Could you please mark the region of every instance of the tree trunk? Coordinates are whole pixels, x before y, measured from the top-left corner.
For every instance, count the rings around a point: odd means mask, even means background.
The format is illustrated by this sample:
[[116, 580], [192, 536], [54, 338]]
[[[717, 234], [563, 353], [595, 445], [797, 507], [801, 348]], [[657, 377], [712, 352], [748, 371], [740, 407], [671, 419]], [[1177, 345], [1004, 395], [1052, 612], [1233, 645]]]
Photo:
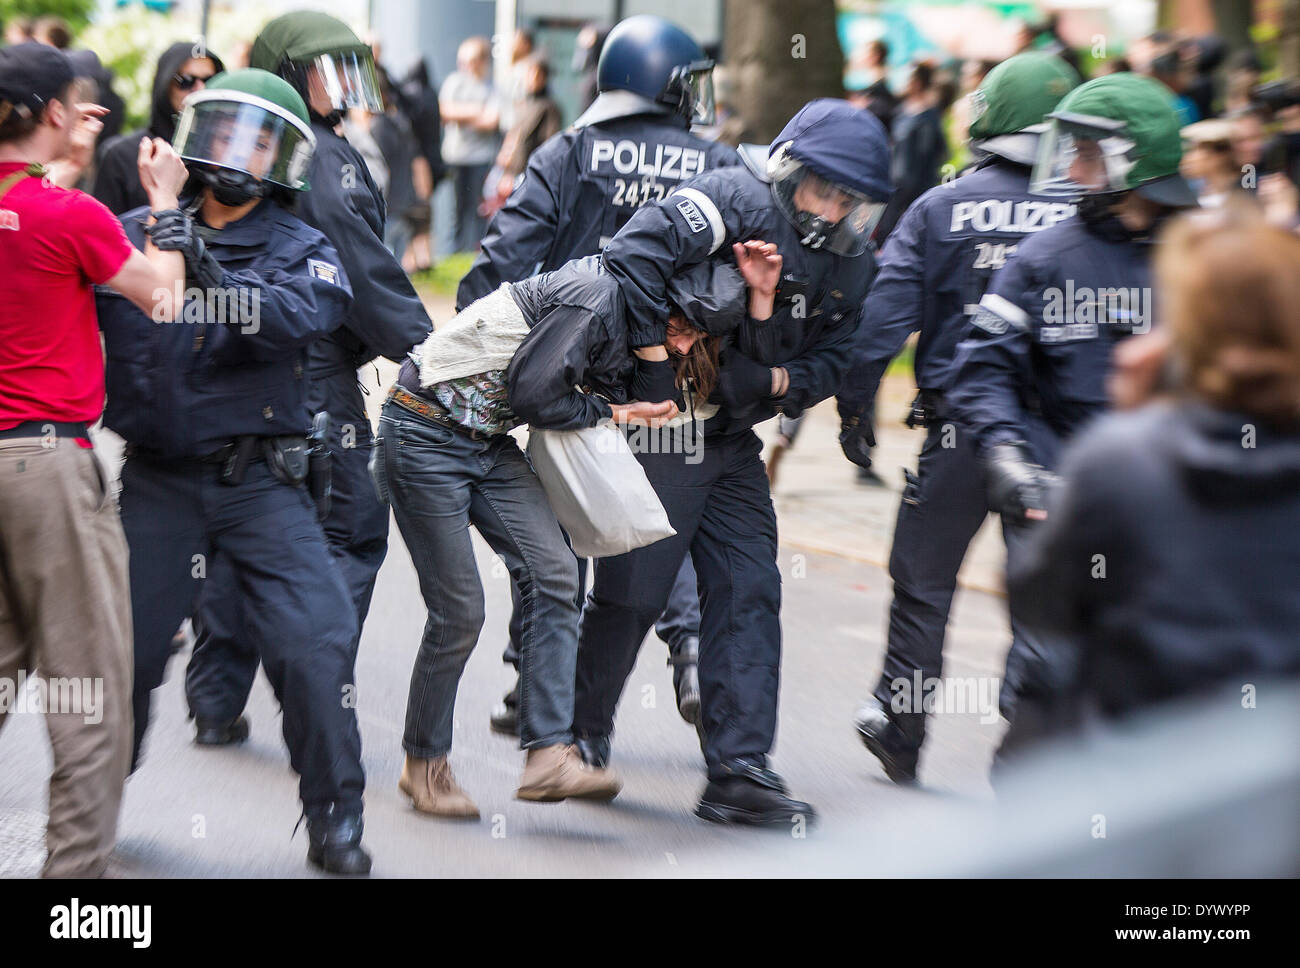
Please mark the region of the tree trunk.
[[1278, 64], [1281, 77], [1291, 79], [1300, 78], [1300, 0], [1283, 0], [1278, 41]]
[[835, 0], [725, 0], [725, 64], [734, 86], [733, 107], [745, 123], [744, 140], [762, 143], [771, 141], [800, 107], [816, 97], [843, 97], [843, 56], [836, 29]]

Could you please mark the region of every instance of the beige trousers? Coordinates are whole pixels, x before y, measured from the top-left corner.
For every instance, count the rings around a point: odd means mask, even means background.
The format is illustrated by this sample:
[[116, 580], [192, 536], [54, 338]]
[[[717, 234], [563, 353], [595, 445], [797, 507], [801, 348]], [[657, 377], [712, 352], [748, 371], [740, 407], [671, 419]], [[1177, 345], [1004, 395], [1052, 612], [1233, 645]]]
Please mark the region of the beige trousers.
[[65, 438], [0, 440], [0, 730], [11, 712], [44, 710], [55, 763], [49, 786], [46, 877], [99, 877], [104, 871], [115, 842], [124, 781], [129, 768], [132, 737], [132, 638], [127, 548], [114, 497], [94, 453]]

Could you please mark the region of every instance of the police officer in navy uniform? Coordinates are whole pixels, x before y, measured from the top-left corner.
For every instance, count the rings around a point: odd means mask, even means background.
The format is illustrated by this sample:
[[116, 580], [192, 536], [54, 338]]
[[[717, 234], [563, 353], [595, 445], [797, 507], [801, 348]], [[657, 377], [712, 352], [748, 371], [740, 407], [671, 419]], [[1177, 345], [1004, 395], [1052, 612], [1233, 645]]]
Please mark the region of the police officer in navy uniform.
[[[352, 107], [382, 111], [372, 52], [345, 24], [323, 13], [299, 11], [271, 20], [256, 38], [251, 53], [251, 65], [286, 78], [307, 104], [317, 147], [307, 176], [311, 189], [298, 197], [298, 216], [325, 235], [335, 247], [356, 296], [351, 309], [333, 333], [311, 345], [309, 365], [311, 409], [328, 413], [333, 486], [323, 528], [339, 564], [359, 623], [351, 648], [354, 660], [378, 571], [387, 552], [389, 511], [376, 495], [367, 469], [374, 442], [356, 370], [378, 354], [397, 362], [433, 328], [429, 317], [402, 268], [383, 243], [386, 205], [362, 157], [337, 130], [342, 112]], [[242, 712], [256, 674], [257, 660], [242, 629], [240, 609], [218, 614], [201, 605], [196, 624], [199, 634], [187, 672], [186, 690], [199, 744], [218, 745], [243, 739], [249, 732]], [[232, 584], [218, 561], [212, 586], [222, 590]]]
[[871, 407], [881, 378], [911, 332], [920, 331], [914, 365], [919, 392], [908, 424], [928, 429], [915, 475], [908, 473], [895, 528], [889, 569], [895, 587], [883, 668], [873, 695], [859, 710], [855, 722], [863, 742], [897, 783], [913, 782], [925, 728], [925, 711], [907, 701], [918, 669], [923, 680], [941, 676], [943, 642], [958, 571], [968, 546], [990, 510], [971, 438], [957, 429], [944, 395], [952, 380], [954, 354], [994, 270], [1004, 264], [1022, 240], [1072, 216], [1075, 207], [1067, 200], [1030, 194], [1029, 180], [1046, 114], [1080, 81], [1072, 69], [1058, 58], [1044, 53], [1015, 55], [992, 70], [972, 97], [975, 116], [970, 128], [975, 167], [955, 180], [931, 189], [909, 208], [880, 254], [878, 274], [866, 301], [861, 343], [838, 397], [842, 423], [841, 442], [847, 458], [862, 467], [871, 467]]
[[603, 263], [618, 280], [627, 306], [632, 346], [652, 346], [663, 340], [668, 280], [679, 267], [710, 259], [743, 258], [744, 243], [759, 239], [774, 245], [782, 260], [773, 311], [767, 319], [747, 318], [721, 356], [717, 390], [706, 402], [687, 397], [684, 410], [704, 435], [701, 461], [692, 464], [679, 453], [642, 453], [638, 455], [678, 534], [623, 556], [599, 559], [581, 624], [574, 734], [586, 761], [601, 766], [609, 758], [614, 709], [646, 630], [663, 608], [683, 553], [689, 549], [697, 570], [702, 612], [699, 663], [704, 750], [709, 780], [696, 814], [717, 823], [784, 823], [813, 816], [810, 805], [790, 798], [783, 782], [766, 764], [775, 735], [781, 646], [776, 523], [755, 424], [781, 413], [793, 417], [835, 393], [842, 380], [874, 267], [867, 241], [890, 193], [888, 138], [877, 118], [841, 100], [824, 99], [810, 102], [790, 121], [768, 150], [747, 145], [741, 153], [747, 164], [700, 174], [663, 201], [640, 210], [604, 250]]
[[[352, 677], [351, 646], [357, 623], [340, 569], [329, 552], [308, 485], [310, 412], [306, 347], [338, 326], [352, 303], [348, 279], [330, 242], [290, 212], [293, 193], [303, 190], [314, 141], [303, 102], [287, 83], [263, 71], [245, 70], [223, 75], [186, 101], [176, 134], [177, 149], [203, 188], [182, 207], [159, 213], [137, 208], [121, 217], [130, 240], [143, 249], [147, 233], [159, 248], [184, 253], [187, 285], [175, 324], [159, 325], [120, 296], [101, 290], [97, 307], [108, 350], [106, 424], [128, 443], [121, 498], [122, 520], [129, 544], [135, 649], [135, 763], [148, 722], [151, 691], [161, 683], [174, 631], [191, 609], [210, 560], [220, 557], [244, 605], [244, 629], [283, 704], [283, 728], [309, 828], [309, 860], [330, 872], [367, 874], [371, 859], [361, 846], [363, 775], [355, 710], [344, 698]], [[218, 613], [230, 604], [214, 601]]]
[[[1108, 407], [1107, 381], [1116, 342], [1149, 329], [1154, 321], [1151, 281], [1152, 246], [1164, 221], [1178, 210], [1196, 206], [1196, 196], [1178, 173], [1182, 147], [1177, 115], [1165, 87], [1149, 78], [1121, 72], [1090, 81], [1071, 92], [1049, 116], [1030, 190], [1077, 201], [1077, 216], [1026, 239], [994, 277], [958, 350], [948, 401], [983, 462], [991, 505], [1009, 526], [1026, 527], [1049, 516], [1055, 469], [1063, 444]], [[1013, 639], [1001, 693], [1002, 712], [1011, 724], [999, 754], [999, 762], [1022, 743], [1057, 728], [1069, 709], [1059, 701], [1073, 680], [1077, 659], [1062, 640], [1039, 635]], [[1008, 542], [1012, 569], [1023, 544]]]
[[[712, 63], [686, 31], [655, 15], [638, 15], [623, 20], [610, 31], [598, 61], [598, 97], [572, 127], [550, 139], [531, 156], [523, 179], [487, 229], [479, 255], [458, 288], [457, 311], [497, 289], [502, 283], [519, 281], [540, 272], [552, 271], [572, 259], [597, 254], [640, 207], [665, 199], [680, 183], [708, 170], [740, 163], [733, 149], [692, 134], [690, 125], [713, 123]], [[669, 647], [679, 711], [688, 722], [697, 723], [699, 699], [695, 663], [698, 652], [699, 614], [695, 572], [687, 555], [656, 631]], [[494, 730], [517, 734], [517, 686], [491, 716]], [[518, 594], [511, 586], [515, 604], [505, 659], [517, 666], [520, 614]]]

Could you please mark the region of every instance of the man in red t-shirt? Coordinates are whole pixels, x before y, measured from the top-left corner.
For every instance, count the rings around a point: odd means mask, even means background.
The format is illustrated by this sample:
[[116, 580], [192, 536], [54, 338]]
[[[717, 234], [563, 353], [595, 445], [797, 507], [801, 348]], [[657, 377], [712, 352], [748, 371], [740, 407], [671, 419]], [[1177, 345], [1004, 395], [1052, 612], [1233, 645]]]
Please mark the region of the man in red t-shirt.
[[[173, 294], [184, 289], [184, 259], [180, 252], [136, 251], [113, 215], [90, 195], [57, 187], [42, 166], [67, 154], [79, 115], [69, 104], [73, 73], [63, 52], [36, 43], [0, 48], [0, 287], [0, 728], [10, 712], [26, 707], [25, 683], [34, 678], [45, 711], [55, 765], [50, 783], [45, 876], [101, 876], [114, 845], [121, 795], [131, 753], [132, 639], [126, 544], [107, 478], [93, 452], [88, 426], [99, 419], [104, 401], [103, 359], [93, 296], [94, 284], [108, 284], [161, 322], [173, 319]], [[187, 174], [183, 163], [166, 142], [145, 140], [140, 145], [139, 170], [154, 211], [174, 208]]]

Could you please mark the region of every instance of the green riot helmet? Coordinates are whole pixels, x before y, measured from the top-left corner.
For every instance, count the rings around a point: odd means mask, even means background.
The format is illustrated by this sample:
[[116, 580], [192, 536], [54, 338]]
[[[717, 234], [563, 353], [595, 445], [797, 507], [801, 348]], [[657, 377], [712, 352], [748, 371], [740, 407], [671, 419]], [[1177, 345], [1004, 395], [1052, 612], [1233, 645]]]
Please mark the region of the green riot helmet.
[[219, 74], [202, 90], [185, 99], [172, 144], [194, 173], [211, 186], [219, 203], [235, 206], [268, 193], [272, 184], [296, 191], [308, 189], [306, 176], [315, 145], [304, 102], [287, 82], [262, 70], [248, 69]]
[[1132, 190], [1158, 204], [1174, 208], [1196, 206], [1196, 198], [1178, 172], [1182, 149], [1179, 121], [1170, 96], [1159, 82], [1132, 74], [1118, 73], [1095, 79], [1073, 90], [1048, 117], [1050, 126], [1039, 142], [1039, 153], [1030, 184], [1031, 193], [1079, 198], [1094, 196], [1117, 197]]
[[372, 51], [346, 24], [327, 14], [313, 11], [298, 11], [275, 18], [264, 27], [253, 43], [250, 55], [251, 66], [272, 72], [287, 80], [301, 96], [313, 113], [330, 123], [342, 112], [355, 107], [374, 114], [383, 112], [383, 103]]

